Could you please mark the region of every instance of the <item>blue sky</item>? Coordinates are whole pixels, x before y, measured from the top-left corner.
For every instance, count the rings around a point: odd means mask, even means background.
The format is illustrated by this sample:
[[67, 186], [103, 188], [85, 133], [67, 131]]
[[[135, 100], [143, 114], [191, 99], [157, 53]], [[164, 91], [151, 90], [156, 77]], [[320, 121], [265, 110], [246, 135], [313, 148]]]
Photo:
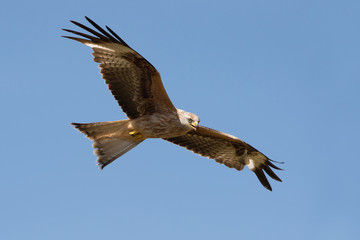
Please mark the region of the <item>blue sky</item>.
[[[0, 239], [224, 239], [358, 239], [360, 218], [359, 158], [360, 88], [360, 1], [102, 1], [36, 1], [9, 1], [1, 5], [0, 14], [2, 56], [0, 63], [2, 73], [0, 93], [2, 170], [0, 176], [1, 203], [0, 208]], [[201, 119], [201, 124], [238, 136], [275, 160], [284, 162], [284, 171], [278, 172], [284, 183], [272, 181], [273, 193], [264, 189], [249, 169], [239, 172], [161, 140], [146, 141], [101, 171], [97, 168], [90, 141], [70, 126], [70, 122], [91, 122], [124, 119], [125, 115], [117, 105], [100, 76], [98, 67], [92, 60], [91, 49], [76, 42], [61, 38], [61, 28], [77, 29], [68, 20], [74, 20], [85, 23], [84, 15], [90, 17], [101, 26], [108, 25], [130, 45], [157, 67], [170, 97], [177, 107], [197, 114]]]

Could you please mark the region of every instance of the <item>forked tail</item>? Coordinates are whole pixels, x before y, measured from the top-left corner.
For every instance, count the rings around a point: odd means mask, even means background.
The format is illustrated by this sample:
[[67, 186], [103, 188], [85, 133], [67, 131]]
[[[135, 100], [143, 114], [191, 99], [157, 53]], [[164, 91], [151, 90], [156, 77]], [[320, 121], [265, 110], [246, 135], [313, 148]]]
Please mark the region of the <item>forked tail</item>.
[[128, 134], [127, 127], [130, 120], [121, 120], [119, 121], [88, 123], [83, 124], [79, 123], [72, 123], [73, 126], [81, 132], [85, 134], [88, 138], [94, 141], [93, 147], [95, 148], [94, 153], [98, 156], [97, 163], [98, 161], [98, 166], [102, 169], [107, 165], [133, 148], [143, 141], [141, 138], [141, 140], [134, 138]]

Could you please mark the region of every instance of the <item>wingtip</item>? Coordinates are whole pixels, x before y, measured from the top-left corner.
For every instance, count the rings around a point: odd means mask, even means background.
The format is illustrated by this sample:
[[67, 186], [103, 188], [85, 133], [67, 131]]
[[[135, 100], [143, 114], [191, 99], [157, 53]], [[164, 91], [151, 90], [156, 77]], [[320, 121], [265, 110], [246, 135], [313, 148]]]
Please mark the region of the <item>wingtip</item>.
[[265, 163], [261, 165], [261, 168], [265, 171], [267, 175], [271, 177], [273, 179], [277, 181], [282, 182], [282, 181], [274, 172], [270, 167], [269, 162], [265, 162]]
[[[270, 167], [274, 168], [275, 169], [280, 169], [271, 163], [268, 158], [268, 160], [265, 163], [261, 164], [261, 165], [250, 168], [250, 170], [254, 172], [256, 175], [258, 179], [263, 186], [270, 191], [272, 191], [272, 188], [267, 178], [267, 175], [272, 178], [273, 179], [279, 182], [283, 182], [282, 181], [274, 172]], [[265, 173], [268, 174], [266, 175], [265, 175]]]
[[76, 25], [79, 24], [79, 23], [73, 20], [69, 20], [70, 22]]
[[268, 185], [261, 184], [266, 188], [264, 189], [266, 189], [270, 191], [271, 192], [272, 192], [272, 188], [270, 184]]
[[112, 162], [112, 161], [105, 163], [107, 162], [101, 162], [98, 158], [97, 163], [98, 168], [99, 166], [99, 170], [103, 170], [106, 166]]
[[99, 168], [99, 170], [103, 170], [105, 166], [102, 164], [98, 163], [97, 165]]
[[85, 18], [89, 23], [93, 25], [94, 24], [96, 24], [92, 19], [86, 16], [85, 17]]
[[283, 170], [283, 169], [278, 167], [271, 162], [274, 162], [279, 164], [283, 164], [285, 162], [277, 162], [273, 160], [269, 159], [268, 158], [267, 165], [275, 169], [279, 170]]
[[80, 128], [82, 124], [81, 123], [77, 123], [71, 122], [73, 123], [70, 123], [74, 128], [79, 129]]
[[96, 24], [90, 17], [86, 16], [84, 16], [87, 21], [92, 24]]
[[280, 164], [284, 164], [285, 162], [276, 161], [271, 159], [268, 159], [269, 161]]
[[68, 39], [74, 40], [81, 43], [86, 45], [89, 44], [90, 41], [85, 39], [75, 37], [69, 36], [60, 36]]
[[258, 179], [263, 186], [270, 191], [272, 191], [272, 188], [269, 182], [264, 173], [262, 168], [256, 168], [252, 170], [256, 175]]

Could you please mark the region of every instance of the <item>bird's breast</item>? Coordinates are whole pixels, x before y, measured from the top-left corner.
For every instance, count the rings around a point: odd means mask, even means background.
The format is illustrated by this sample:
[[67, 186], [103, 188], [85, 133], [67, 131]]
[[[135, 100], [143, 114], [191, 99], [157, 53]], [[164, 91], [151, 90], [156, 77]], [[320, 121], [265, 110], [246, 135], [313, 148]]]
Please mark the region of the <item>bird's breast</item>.
[[144, 138], [166, 138], [178, 136], [186, 134], [190, 130], [182, 125], [177, 115], [173, 114], [154, 114], [152, 115], [148, 115], [140, 117], [136, 119], [131, 120], [131, 124], [134, 129], [135, 130], [142, 134]]

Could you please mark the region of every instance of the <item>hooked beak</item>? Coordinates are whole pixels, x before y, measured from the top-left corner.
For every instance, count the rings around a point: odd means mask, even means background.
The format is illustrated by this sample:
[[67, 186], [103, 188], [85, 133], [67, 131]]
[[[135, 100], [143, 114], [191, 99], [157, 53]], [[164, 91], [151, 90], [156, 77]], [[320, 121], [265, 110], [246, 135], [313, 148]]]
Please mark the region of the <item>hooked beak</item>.
[[200, 123], [195, 121], [191, 123], [190, 122], [190, 126], [195, 130], [193, 131], [197, 131], [197, 130], [199, 126], [198, 124]]

